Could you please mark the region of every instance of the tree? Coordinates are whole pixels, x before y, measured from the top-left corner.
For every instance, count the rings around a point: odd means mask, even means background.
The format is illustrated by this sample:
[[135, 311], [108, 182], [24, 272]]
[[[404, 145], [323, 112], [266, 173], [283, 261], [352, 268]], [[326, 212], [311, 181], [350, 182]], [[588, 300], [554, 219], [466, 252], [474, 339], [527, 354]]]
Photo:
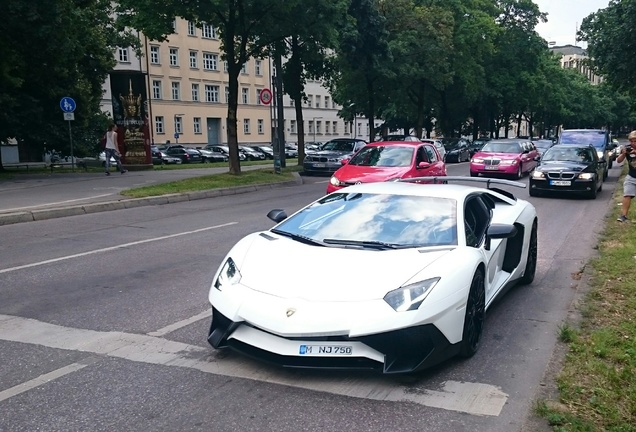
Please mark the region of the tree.
[[636, 95], [636, 60], [631, 54], [636, 46], [636, 34], [633, 30], [636, 19], [636, 0], [611, 0], [606, 8], [590, 15], [584, 19], [577, 35], [579, 40], [587, 42], [587, 53], [592, 60], [591, 63], [597, 73], [605, 77], [616, 88]]
[[67, 126], [58, 103], [63, 96], [72, 96], [78, 104], [73, 125], [74, 135], [83, 139], [74, 141], [80, 151], [88, 152], [98, 140], [99, 134], [103, 134], [100, 109], [103, 82], [115, 63], [113, 52], [116, 46], [129, 46], [130, 40], [129, 35], [119, 33], [113, 28], [111, 14], [113, 10], [109, 0], [53, 0], [46, 2], [19, 0], [4, 0], [3, 5], [3, 18], [0, 22], [0, 135], [0, 142], [9, 137], [16, 137], [22, 145], [23, 157], [30, 159], [40, 156], [44, 147], [68, 151], [69, 146]]
[[203, 1], [187, 0], [166, 0], [159, 2], [152, 0], [119, 0], [119, 10], [121, 14], [119, 22], [121, 27], [130, 27], [140, 31], [153, 40], [163, 41], [173, 31], [172, 22], [177, 17], [201, 23], [207, 23], [219, 28], [223, 58], [227, 62], [229, 95], [227, 120], [228, 144], [230, 150], [229, 169], [230, 174], [240, 174], [237, 126], [238, 96], [238, 78], [244, 63], [251, 57], [263, 57], [270, 46], [284, 39], [288, 35], [282, 30], [277, 32], [276, 14], [293, 5], [296, 0], [209, 0]]

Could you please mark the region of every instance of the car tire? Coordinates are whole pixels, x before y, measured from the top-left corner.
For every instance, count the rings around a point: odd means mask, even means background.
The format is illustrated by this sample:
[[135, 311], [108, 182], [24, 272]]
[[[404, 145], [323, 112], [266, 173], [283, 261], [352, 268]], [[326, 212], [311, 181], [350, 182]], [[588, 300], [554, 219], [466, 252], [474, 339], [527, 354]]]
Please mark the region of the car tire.
[[485, 318], [485, 289], [484, 276], [482, 270], [478, 269], [475, 273], [472, 280], [466, 306], [462, 338], [459, 355], [465, 358], [471, 357], [478, 351], [483, 330], [483, 326]]
[[517, 179], [521, 179], [523, 176], [523, 174], [522, 165], [520, 164], [517, 171], [515, 178]]
[[473, 177], [477, 177], [480, 175], [476, 172], [470, 171], [470, 176]]
[[588, 196], [589, 199], [596, 199], [598, 194], [598, 188], [596, 182], [595, 183], [589, 193]]
[[606, 170], [608, 169], [604, 170], [603, 177], [603, 181], [605, 181], [608, 177], [608, 170]]
[[532, 283], [535, 277], [536, 271], [538, 251], [538, 227], [536, 219], [533, 224], [532, 229], [530, 236], [530, 243], [528, 249], [528, 256], [524, 272], [524, 276], [518, 281], [522, 285], [527, 285]]
[[540, 197], [541, 195], [542, 194], [538, 191], [534, 189], [529, 189], [529, 195], [532, 197]]
[[608, 165], [608, 169], [612, 169], [613, 165], [613, 161], [611, 158]]

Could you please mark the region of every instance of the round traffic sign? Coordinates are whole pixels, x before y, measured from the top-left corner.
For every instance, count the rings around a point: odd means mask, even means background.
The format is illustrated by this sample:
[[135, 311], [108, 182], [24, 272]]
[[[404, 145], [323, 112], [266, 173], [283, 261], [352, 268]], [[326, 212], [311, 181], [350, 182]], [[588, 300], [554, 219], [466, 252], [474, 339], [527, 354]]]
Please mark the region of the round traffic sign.
[[260, 100], [263, 104], [267, 105], [271, 103], [272, 99], [272, 94], [271, 90], [265, 88], [261, 90], [260, 95]]
[[76, 107], [76, 104], [74, 100], [70, 97], [63, 97], [60, 101], [60, 106], [63, 112], [67, 113], [71, 113], [75, 111]]

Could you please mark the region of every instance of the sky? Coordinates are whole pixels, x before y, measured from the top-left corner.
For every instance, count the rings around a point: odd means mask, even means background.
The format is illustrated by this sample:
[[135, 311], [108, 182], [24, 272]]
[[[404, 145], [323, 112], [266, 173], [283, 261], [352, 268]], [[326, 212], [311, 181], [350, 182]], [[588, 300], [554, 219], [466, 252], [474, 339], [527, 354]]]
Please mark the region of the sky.
[[581, 46], [585, 48], [586, 44], [575, 40], [576, 31], [585, 17], [602, 9], [608, 6], [610, 0], [533, 0], [539, 7], [542, 12], [548, 13], [548, 23], [539, 23], [536, 29], [541, 36], [549, 42], [554, 41], [558, 45], [566, 45], [568, 44]]

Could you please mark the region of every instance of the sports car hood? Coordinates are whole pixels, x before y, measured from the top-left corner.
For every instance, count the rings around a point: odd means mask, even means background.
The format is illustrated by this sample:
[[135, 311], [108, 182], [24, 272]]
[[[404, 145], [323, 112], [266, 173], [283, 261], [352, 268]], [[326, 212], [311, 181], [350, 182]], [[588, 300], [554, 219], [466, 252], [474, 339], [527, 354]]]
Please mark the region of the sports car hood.
[[417, 249], [406, 249], [379, 251], [331, 247], [312, 246], [267, 232], [266, 236], [256, 235], [241, 259], [236, 263], [241, 274], [241, 284], [254, 290], [285, 298], [299, 298], [311, 301], [358, 301], [382, 298], [388, 292], [401, 286], [421, 270], [449, 252], [450, 249], [422, 252]]
[[385, 181], [397, 178], [400, 178], [409, 171], [409, 167], [381, 167], [369, 166], [351, 165], [347, 164], [337, 170], [334, 175], [341, 181], [351, 183], [361, 182], [364, 183]]
[[544, 172], [549, 171], [558, 171], [579, 172], [584, 171], [589, 165], [584, 163], [580, 163], [572, 161], [545, 161], [535, 168], [536, 170]]

